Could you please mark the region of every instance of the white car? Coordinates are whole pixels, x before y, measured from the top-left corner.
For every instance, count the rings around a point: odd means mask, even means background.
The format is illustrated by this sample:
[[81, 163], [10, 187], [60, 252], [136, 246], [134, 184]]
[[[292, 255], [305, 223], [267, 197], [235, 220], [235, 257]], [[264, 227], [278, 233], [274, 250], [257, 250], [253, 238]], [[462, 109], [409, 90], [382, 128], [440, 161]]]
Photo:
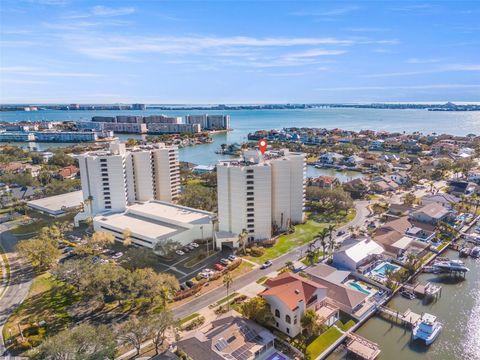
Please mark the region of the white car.
[[186, 254], [181, 250], [176, 250], [176, 254], [182, 256]]
[[123, 253], [122, 252], [119, 252], [115, 253], [112, 257], [112, 259], [118, 259], [122, 257], [123, 255]]
[[198, 248], [199, 246], [200, 245], [194, 242], [193, 241], [190, 245], [194, 247], [194, 248]]

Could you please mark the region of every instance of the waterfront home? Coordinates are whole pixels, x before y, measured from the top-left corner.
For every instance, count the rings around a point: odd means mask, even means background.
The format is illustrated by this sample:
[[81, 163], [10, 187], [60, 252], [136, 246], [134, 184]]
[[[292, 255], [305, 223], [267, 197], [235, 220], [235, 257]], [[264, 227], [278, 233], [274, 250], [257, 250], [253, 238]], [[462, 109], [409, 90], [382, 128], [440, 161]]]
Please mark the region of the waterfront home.
[[375, 231], [375, 236], [381, 235], [391, 231], [396, 231], [400, 233], [419, 240], [424, 241], [428, 241], [434, 238], [435, 232], [435, 226], [431, 224], [425, 223], [412, 219], [407, 216], [403, 216], [399, 218], [388, 222]]
[[301, 323], [301, 319], [307, 309], [312, 309], [318, 313], [323, 323], [329, 326], [335, 323], [338, 319], [338, 309], [329, 303], [327, 297], [327, 287], [323, 286], [311, 280], [289, 272], [285, 272], [274, 278], [270, 279], [265, 282], [266, 290], [258, 294], [266, 300], [270, 307], [275, 322], [274, 326], [279, 330], [291, 337], [294, 337], [302, 331]]
[[[374, 262], [384, 251], [383, 247], [370, 238], [366, 238], [358, 239], [347, 239], [342, 243], [342, 247], [333, 253], [333, 260], [332, 265], [337, 268], [343, 270], [348, 270], [353, 272], [357, 271], [360, 267], [364, 268], [368, 264]], [[368, 267], [364, 269], [368, 272]]]
[[364, 180], [360, 178], [357, 178], [342, 184], [344, 191], [348, 192], [351, 194], [352, 198], [357, 199], [363, 197], [368, 191], [368, 183]]
[[370, 190], [376, 193], [383, 194], [387, 192], [391, 192], [396, 191], [399, 189], [399, 184], [392, 180], [387, 176], [377, 176], [372, 179], [370, 186]]
[[362, 165], [364, 161], [365, 160], [361, 157], [356, 155], [352, 155], [344, 159], [344, 164], [347, 166], [354, 167], [358, 167]]
[[323, 164], [335, 164], [340, 162], [344, 157], [343, 155], [336, 153], [330, 152], [328, 152], [321, 155], [320, 154], [319, 162]]
[[310, 186], [316, 186], [320, 187], [324, 189], [333, 189], [333, 188], [338, 186], [342, 183], [336, 178], [332, 176], [317, 176], [319, 177], [309, 178], [308, 182]]
[[421, 200], [421, 205], [426, 205], [432, 203], [438, 203], [448, 209], [453, 210], [454, 205], [458, 204], [461, 200], [462, 199], [452, 194], [444, 193], [435, 193], [437, 194], [423, 196]]
[[369, 150], [374, 151], [381, 151], [385, 148], [383, 148], [384, 144], [384, 140], [378, 139], [376, 140], [372, 140], [369, 147]]
[[212, 321], [208, 326], [196, 331], [190, 333], [176, 343], [178, 349], [188, 355], [189, 358], [197, 360], [212, 360], [237, 359], [248, 360], [274, 358], [285, 358], [283, 354], [275, 348], [275, 337], [271, 332], [254, 322], [244, 318], [234, 311], [232, 311]]
[[361, 291], [353, 287], [348, 281], [351, 273], [347, 271], [338, 270], [335, 268], [326, 264], [318, 264], [318, 265], [305, 269], [304, 271], [310, 279], [327, 288], [327, 296], [330, 301], [342, 311], [354, 317], [358, 320], [368, 313], [368, 311], [375, 304], [367, 300], [369, 295], [365, 290]]
[[431, 146], [431, 151], [435, 154], [447, 154], [456, 152], [458, 150], [458, 146], [450, 141], [451, 140], [443, 140], [439, 142], [438, 142]]
[[435, 225], [442, 221], [446, 221], [452, 214], [452, 211], [445, 207], [439, 203], [431, 203], [422, 206], [410, 214], [411, 219], [421, 222], [429, 224]]
[[405, 254], [410, 253], [420, 257], [427, 253], [429, 249], [430, 245], [428, 243], [417, 240], [409, 236], [407, 236], [397, 231], [393, 230], [392, 231], [386, 232], [379, 235], [374, 236], [374, 240], [384, 248], [387, 255], [391, 256], [394, 258], [402, 258]]

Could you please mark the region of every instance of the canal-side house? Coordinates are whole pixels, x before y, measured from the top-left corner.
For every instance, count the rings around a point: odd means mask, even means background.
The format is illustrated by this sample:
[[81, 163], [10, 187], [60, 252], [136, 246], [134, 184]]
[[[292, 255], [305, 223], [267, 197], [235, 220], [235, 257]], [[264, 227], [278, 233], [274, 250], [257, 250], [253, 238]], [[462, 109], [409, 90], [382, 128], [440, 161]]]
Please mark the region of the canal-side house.
[[400, 260], [405, 259], [406, 254], [412, 254], [418, 257], [425, 255], [428, 251], [430, 246], [429, 243], [423, 242], [415, 239], [411, 237], [394, 230], [386, 232], [381, 232], [380, 234], [373, 237], [376, 242], [382, 246], [385, 250], [386, 255]]
[[436, 194], [430, 195], [426, 195], [422, 197], [421, 202], [422, 205], [427, 205], [431, 203], [438, 203], [448, 209], [453, 210], [453, 207], [461, 201], [461, 198], [456, 196], [452, 194], [444, 193], [438, 193]]
[[407, 172], [403, 171], [399, 171], [390, 175], [391, 180], [392, 180], [399, 185], [406, 185], [410, 183], [410, 177]]
[[365, 315], [368, 314], [368, 311], [374, 304], [368, 300], [368, 294], [355, 289], [348, 285], [350, 275], [350, 271], [343, 271], [326, 264], [319, 264], [315, 266], [306, 268], [304, 271], [310, 279], [327, 288], [327, 295], [331, 302], [342, 311], [359, 320]]
[[308, 182], [309, 186], [317, 186], [324, 189], [330, 189], [330, 190], [336, 187], [341, 185], [340, 181], [336, 178], [332, 176], [317, 176], [319, 177], [310, 178]]
[[311, 309], [315, 310], [325, 325], [330, 326], [334, 324], [338, 319], [338, 308], [332, 305], [327, 298], [327, 287], [319, 284], [311, 280], [289, 272], [285, 272], [274, 278], [269, 279], [265, 283], [266, 289], [258, 295], [265, 299], [269, 305], [275, 322], [274, 326], [279, 330], [291, 337], [294, 337], [302, 331], [301, 323], [301, 319], [307, 309]]
[[332, 265], [340, 270], [347, 270], [353, 272], [357, 272], [364, 273], [369, 271], [371, 267], [374, 267], [376, 260], [378, 260], [384, 252], [383, 248], [371, 238], [367, 237], [368, 238], [354, 239], [348, 239], [343, 242], [341, 248], [334, 252]]
[[344, 156], [340, 154], [332, 152], [328, 152], [323, 154], [319, 156], [319, 162], [323, 164], [327, 164], [331, 165], [340, 163], [343, 160]]
[[376, 230], [375, 235], [376, 236], [382, 235], [391, 231], [395, 231], [399, 233], [413, 238], [425, 242], [427, 242], [434, 239], [435, 235], [435, 225], [414, 220], [408, 216], [401, 216], [401, 217], [387, 222], [382, 226]]
[[439, 222], [446, 221], [451, 217], [452, 211], [439, 203], [431, 203], [421, 206], [420, 208], [412, 212], [410, 215], [411, 218], [416, 221], [434, 225], [438, 224]]
[[234, 311], [230, 312], [212, 321], [208, 327], [204, 327], [188, 334], [176, 343], [178, 349], [180, 350], [192, 359], [199, 360], [229, 360], [234, 359], [251, 360], [258, 359], [277, 358], [282, 359], [286, 357], [279, 351], [275, 349], [275, 341], [276, 337], [269, 331], [256, 323], [244, 318]]

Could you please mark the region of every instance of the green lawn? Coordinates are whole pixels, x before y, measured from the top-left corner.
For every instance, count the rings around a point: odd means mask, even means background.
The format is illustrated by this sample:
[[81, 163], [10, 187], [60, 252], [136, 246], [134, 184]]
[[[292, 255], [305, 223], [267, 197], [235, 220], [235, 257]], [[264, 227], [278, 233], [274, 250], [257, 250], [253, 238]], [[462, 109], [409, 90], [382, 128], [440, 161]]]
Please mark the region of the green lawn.
[[319, 336], [311, 343], [307, 347], [306, 351], [310, 359], [315, 359], [321, 354], [338, 339], [340, 338], [342, 334], [339, 330], [334, 327], [330, 327], [329, 329]]
[[256, 281], [257, 284], [262, 284], [267, 280], [267, 276], [263, 276], [257, 280]]
[[[23, 303], [8, 320], [4, 328], [3, 334], [6, 340], [12, 337], [16, 340], [9, 348], [16, 353], [22, 353], [32, 346], [36, 346], [41, 343], [46, 336], [50, 336], [65, 328], [71, 322], [71, 318], [67, 310], [70, 305], [79, 300], [78, 294], [76, 295], [71, 287], [63, 283], [54, 280], [50, 274], [46, 273], [38, 276], [34, 279], [27, 298]], [[18, 327], [19, 323], [22, 328], [25, 337], [25, 341], [21, 342]], [[38, 326], [39, 321], [46, 321], [46, 326]]]
[[315, 220], [311, 219], [307, 220], [305, 224], [296, 225], [294, 233], [286, 235], [282, 235], [277, 239], [277, 243], [273, 246], [265, 249], [264, 255], [257, 257], [249, 257], [247, 258], [259, 264], [278, 257], [286, 253], [295, 248], [310, 242], [314, 239], [319, 231], [333, 223], [337, 225], [337, 227], [342, 225], [349, 221], [355, 217], [355, 212], [353, 211], [344, 216], [340, 217], [331, 222], [321, 222], [316, 220], [324, 220], [314, 215], [310, 216], [317, 219]]
[[191, 320], [192, 320], [200, 315], [199, 313], [193, 313], [185, 317], [179, 321], [179, 325], [182, 325]]
[[334, 324], [343, 331], [345, 332], [351, 328], [351, 327], [355, 325], [355, 321], [354, 320], [350, 320], [345, 323], [341, 323], [343, 322], [339, 320]]
[[235, 292], [231, 294], [226, 297], [224, 297], [224, 298], [217, 301], [216, 303], [217, 305], [221, 305], [225, 303], [230, 300], [239, 295], [239, 294]]

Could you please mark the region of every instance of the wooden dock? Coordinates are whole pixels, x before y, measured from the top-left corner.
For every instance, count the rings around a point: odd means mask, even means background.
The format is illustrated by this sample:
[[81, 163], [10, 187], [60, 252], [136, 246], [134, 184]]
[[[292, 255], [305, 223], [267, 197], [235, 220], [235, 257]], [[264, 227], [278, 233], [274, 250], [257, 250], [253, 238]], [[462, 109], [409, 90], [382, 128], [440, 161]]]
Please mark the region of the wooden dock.
[[347, 351], [361, 359], [368, 360], [373, 360], [378, 357], [381, 352], [379, 345], [367, 339], [362, 337], [359, 335], [354, 333], [350, 333], [347, 337], [346, 343]]
[[441, 292], [442, 290], [441, 286], [435, 285], [429, 282], [428, 282], [424, 284], [419, 283], [413, 284], [415, 285], [404, 284], [403, 287], [406, 290], [412, 292], [419, 297], [428, 299], [431, 298], [436, 299], [441, 296]]
[[386, 319], [394, 322], [401, 325], [407, 325], [413, 328], [421, 318], [422, 315], [416, 313], [408, 309], [403, 313], [394, 310], [388, 307], [383, 306], [379, 306], [378, 309], [382, 315], [383, 314]]

